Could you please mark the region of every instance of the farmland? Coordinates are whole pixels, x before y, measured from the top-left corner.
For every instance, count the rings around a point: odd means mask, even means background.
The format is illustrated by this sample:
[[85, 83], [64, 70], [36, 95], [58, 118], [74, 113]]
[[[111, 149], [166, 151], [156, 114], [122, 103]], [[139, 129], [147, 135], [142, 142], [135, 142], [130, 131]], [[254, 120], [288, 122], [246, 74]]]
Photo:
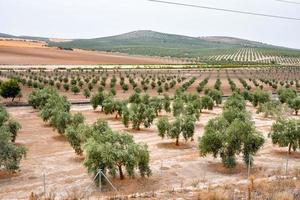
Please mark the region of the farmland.
[[291, 66], [299, 65], [300, 59], [300, 52], [299, 50], [252, 41], [238, 38], [209, 36], [205, 37], [194, 37], [182, 35], [169, 34], [147, 30], [140, 30], [122, 34], [106, 37], [86, 39], [59, 39], [24, 36], [19, 37], [11, 35], [2, 34], [2, 38], [0, 38], [0, 63], [3, 64], [182, 64], [237, 64], [258, 65], [256, 64]]
[[[229, 111], [228, 106], [235, 97], [228, 97], [235, 93], [241, 94], [236, 97], [245, 99], [245, 110], [251, 117], [252, 128], [257, 130], [265, 142], [253, 156], [254, 163], [250, 170], [251, 175], [258, 182], [265, 178], [285, 174], [287, 154], [287, 146], [279, 147], [268, 135], [273, 130], [272, 126], [278, 119], [279, 115], [292, 120], [300, 120], [289, 102], [296, 101], [299, 90], [300, 67], [293, 67], [219, 68], [163, 68], [159, 69], [105, 67], [66, 68], [36, 68], [28, 66], [20, 67], [13, 70], [2, 68], [0, 73], [2, 85], [9, 80], [17, 80], [21, 90], [13, 101], [9, 97], [1, 99], [2, 103], [10, 107], [6, 108], [11, 118], [20, 123], [21, 128], [16, 138], [16, 145], [27, 147], [27, 157], [21, 161], [19, 172], [13, 174], [1, 173], [0, 178], [1, 189], [0, 198], [4, 199], [19, 198], [27, 198], [32, 191], [39, 196], [43, 196], [43, 176], [46, 176], [47, 195], [55, 195], [59, 198], [70, 196], [85, 196], [98, 197], [102, 195], [119, 195], [164, 190], [171, 191], [175, 188], [200, 188], [215, 185], [219, 188], [222, 184], [247, 183], [248, 170], [242, 154], [238, 153], [235, 157], [236, 161], [235, 167], [228, 169], [222, 163], [220, 158], [215, 158], [210, 154], [199, 156], [199, 149], [198, 138], [206, 136], [208, 123], [217, 117], [226, 116], [224, 112]], [[136, 168], [134, 178], [130, 178], [126, 172], [124, 181], [107, 174], [112, 183], [118, 189], [117, 193], [108, 185], [103, 186], [101, 194], [92, 180], [93, 174], [87, 172], [85, 163], [91, 152], [85, 147], [90, 142], [82, 141], [80, 146], [69, 138], [72, 133], [72, 125], [65, 126], [55, 119], [61, 114], [70, 116], [71, 122], [80, 113], [84, 118], [84, 126], [96, 126], [99, 120], [104, 120], [113, 131], [123, 131], [128, 133], [137, 144], [143, 143], [147, 144], [149, 152], [149, 166], [151, 170], [151, 177], [140, 177]], [[178, 146], [172, 134], [161, 137], [161, 130], [157, 125], [163, 118], [175, 127], [177, 118], [186, 126], [181, 127], [188, 132], [179, 133]], [[288, 174], [293, 176], [299, 166], [299, 151], [297, 147], [289, 156]], [[31, 93], [38, 90], [42, 94], [55, 99], [54, 103], [37, 106], [36, 99], [40, 93]], [[49, 106], [55, 106], [51, 110], [59, 109], [57, 113], [48, 119], [46, 112]], [[241, 198], [247, 196], [247, 189], [241, 187], [239, 191]], [[257, 98], [263, 92], [269, 95], [270, 99]], [[143, 118], [141, 122], [135, 121], [134, 114], [138, 114]], [[277, 109], [269, 109], [268, 101], [275, 105]], [[228, 192], [228, 198], [232, 198], [234, 188]], [[209, 98], [212, 102], [212, 106], [204, 104]], [[190, 130], [185, 128], [190, 126], [194, 127], [192, 136]], [[194, 116], [194, 120], [186, 121], [187, 117]], [[191, 109], [191, 102], [195, 103], [196, 109]], [[126, 111], [130, 115], [126, 124]], [[163, 198], [173, 198], [171, 193]], [[289, 92], [293, 97], [282, 95]], [[97, 100], [100, 96], [104, 98], [101, 102]], [[201, 109], [197, 103], [198, 99], [201, 104]], [[123, 105], [120, 111], [117, 105]], [[33, 107], [26, 106], [29, 102]], [[281, 99], [275, 102], [269, 100]], [[71, 108], [61, 110], [66, 106]], [[258, 194], [254, 188], [253, 194]], [[68, 102], [73, 103], [68, 106]], [[149, 114], [144, 115], [144, 111]]]
[[264, 63], [268, 64], [275, 63], [285, 65], [299, 65], [300, 61], [299, 57], [291, 55], [286, 55], [284, 56], [278, 52], [268, 49], [263, 50], [250, 48], [240, 48], [242, 49], [231, 50], [225, 51], [224, 54], [220, 53], [219, 55], [207, 56], [206, 58], [210, 61], [217, 61], [232, 62], [232, 61], [236, 62], [249, 63], [253, 62], [258, 63]]

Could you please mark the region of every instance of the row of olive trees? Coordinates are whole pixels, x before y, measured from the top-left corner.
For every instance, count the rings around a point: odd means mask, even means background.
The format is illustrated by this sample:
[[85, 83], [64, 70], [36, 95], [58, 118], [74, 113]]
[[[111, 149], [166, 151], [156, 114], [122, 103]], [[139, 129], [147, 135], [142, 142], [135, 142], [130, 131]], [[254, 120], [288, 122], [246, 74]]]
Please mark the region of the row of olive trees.
[[[141, 176], [150, 176], [151, 172], [149, 165], [149, 153], [146, 145], [142, 144], [136, 144], [133, 139], [133, 137], [126, 133], [121, 133], [113, 131], [109, 128], [106, 122], [98, 121], [91, 126], [84, 124], [84, 116], [80, 113], [70, 114], [70, 104], [65, 97], [60, 96], [55, 89], [51, 88], [43, 88], [45, 89], [33, 91], [29, 96], [29, 103], [35, 108], [39, 108], [41, 117], [44, 121], [48, 121], [59, 133], [65, 135], [76, 154], [81, 155], [85, 152], [86, 153], [84, 165], [85, 165], [90, 173], [97, 174], [100, 168], [104, 174], [108, 172], [111, 176], [116, 176], [116, 171], [118, 171], [121, 179], [125, 178], [123, 171], [125, 169], [130, 177], [133, 177], [135, 168], [139, 169]], [[104, 110], [109, 113], [108, 106]], [[95, 180], [99, 183], [99, 175]], [[105, 105], [108, 100], [106, 99]]]
[[219, 105], [222, 101], [222, 94], [217, 90], [213, 89], [207, 91], [207, 95], [200, 98], [198, 94], [192, 93], [184, 93], [185, 89], [181, 87], [176, 90], [176, 94], [173, 100], [165, 93], [164, 97], [151, 97], [147, 94], [142, 95], [140, 90], [137, 88], [135, 89], [135, 93], [131, 95], [128, 99], [120, 100], [115, 99], [113, 95], [110, 93], [107, 94], [101, 91], [92, 96], [91, 101], [94, 110], [99, 106], [101, 107], [101, 111], [107, 114], [114, 114], [116, 119], [121, 117], [122, 122], [127, 128], [131, 124], [133, 129], [139, 130], [142, 124], [145, 128], [149, 128], [152, 125], [155, 118], [158, 117], [159, 113], [163, 110], [168, 113], [172, 112], [175, 117], [180, 116], [182, 113], [187, 112], [192, 113], [189, 115], [195, 115], [195, 119], [199, 119], [199, 116], [202, 109], [207, 109], [212, 110], [214, 105], [214, 100]]
[[[77, 154], [81, 154], [84, 150], [85, 154], [86, 154], [84, 164], [87, 168], [89, 172], [95, 175], [101, 170], [104, 174], [108, 173], [114, 177], [119, 174], [120, 179], [125, 179], [124, 171], [125, 169], [129, 177], [133, 178], [135, 169], [138, 169], [142, 177], [151, 175], [149, 164], [150, 157], [147, 145], [143, 144], [138, 144], [134, 142], [133, 138], [130, 134], [123, 132], [116, 132], [111, 129], [106, 122], [99, 120], [90, 126], [83, 123], [76, 126], [69, 126], [67, 129], [67, 135], [72, 146]], [[94, 180], [99, 184], [99, 176]]]
[[298, 96], [296, 91], [290, 88], [281, 88], [277, 90], [278, 100], [271, 100], [270, 94], [268, 92], [261, 90], [256, 90], [251, 96], [252, 102], [255, 107], [258, 106], [257, 110], [257, 114], [261, 112], [265, 113], [265, 117], [272, 116], [279, 117], [283, 115], [287, 107], [289, 107], [297, 115], [300, 108], [300, 97]]
[[21, 159], [25, 157], [26, 153], [26, 148], [18, 145], [18, 146], [14, 143], [17, 135], [17, 133], [21, 127], [19, 123], [11, 119], [8, 113], [4, 107], [0, 105], [0, 170], [4, 169], [5, 170], [9, 172], [14, 172], [18, 170]]
[[[5, 75], [8, 77], [13, 77], [17, 79], [24, 85], [38, 89], [41, 89], [47, 86], [55, 87], [59, 89], [63, 88], [66, 92], [70, 90], [75, 94], [77, 94], [83, 89], [83, 93], [87, 99], [90, 95], [91, 91], [96, 85], [99, 81], [99, 86], [105, 87], [109, 74], [103, 75], [102, 71], [100, 77], [97, 73], [88, 75], [77, 73], [76, 76], [64, 73], [65, 72], [53, 72], [37, 71], [39, 72], [27, 71], [22, 72], [12, 71]], [[163, 88], [166, 92], [167, 91], [175, 86], [176, 82], [179, 83], [185, 79], [185, 77], [177, 77], [177, 81], [174, 80], [176, 76], [156, 75], [156, 76], [141, 74], [139, 80], [141, 77], [140, 84], [142, 90], [147, 91], [149, 87], [150, 83], [150, 79], [152, 79], [151, 86], [153, 90], [157, 86], [157, 91], [159, 94], [163, 92]], [[135, 72], [133, 77], [127, 73], [127, 77], [134, 90], [138, 85], [135, 79], [136, 79]], [[120, 84], [123, 90], [126, 91], [129, 89], [127, 84], [125, 84], [124, 78], [120, 72], [119, 76], [120, 80]], [[111, 80], [110, 86], [111, 90], [114, 90], [117, 79], [114, 70]], [[86, 86], [83, 88], [84, 85]]]

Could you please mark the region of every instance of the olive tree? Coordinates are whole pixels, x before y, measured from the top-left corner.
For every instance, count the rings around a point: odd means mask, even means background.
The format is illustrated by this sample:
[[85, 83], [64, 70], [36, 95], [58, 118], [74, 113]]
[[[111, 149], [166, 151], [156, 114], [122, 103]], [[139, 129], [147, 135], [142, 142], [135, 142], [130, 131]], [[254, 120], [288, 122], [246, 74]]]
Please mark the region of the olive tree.
[[78, 94], [80, 92], [80, 88], [76, 85], [72, 85], [71, 87], [71, 91], [75, 94]]
[[[112, 131], [109, 127], [104, 129], [98, 129], [92, 128], [91, 137], [87, 139], [87, 141], [84, 146], [84, 149], [86, 153], [86, 157], [84, 163], [90, 173], [97, 174], [100, 168], [104, 174], [108, 173], [114, 177], [119, 174], [120, 179], [125, 179], [124, 171], [125, 169], [129, 177], [134, 177], [134, 173], [136, 168], [138, 169], [141, 176], [143, 177], [151, 175], [151, 171], [149, 166], [149, 162], [150, 158], [148, 149], [146, 144], [139, 144], [135, 143], [133, 137], [127, 133], [123, 133]], [[99, 181], [99, 175], [96, 180], [97, 184]]]
[[264, 143], [264, 138], [256, 129], [252, 121], [251, 122], [249, 113], [246, 112], [245, 107], [245, 102], [241, 95], [234, 93], [227, 101], [224, 106], [223, 112], [221, 116], [211, 119], [209, 121], [205, 127], [203, 136], [199, 138], [199, 144], [198, 148], [201, 156], [206, 156], [207, 154], [211, 154], [215, 157], [221, 156], [222, 162], [225, 168], [231, 168], [236, 166], [236, 156], [242, 153], [244, 161], [248, 166], [249, 161], [252, 166], [253, 160], [253, 155], [261, 148]]
[[157, 117], [158, 115], [161, 111], [163, 107], [163, 102], [160, 98], [156, 97], [154, 97], [150, 99], [150, 105], [154, 110]]
[[205, 95], [207, 95], [211, 97], [216, 104], [217, 105], [221, 104], [222, 102], [222, 95], [223, 95], [221, 91], [217, 89], [212, 89], [210, 88], [205, 90]]
[[132, 128], [138, 130], [140, 130], [140, 125], [143, 124], [145, 128], [149, 128], [151, 126], [156, 115], [154, 110], [151, 106], [147, 106], [146, 104], [141, 103], [139, 104], [131, 104], [130, 107], [130, 114], [129, 118], [132, 123]]
[[298, 115], [298, 111], [300, 110], [300, 97], [297, 97], [295, 98], [291, 100], [290, 99], [289, 106], [289, 107], [293, 109], [294, 110], [296, 115]]
[[90, 96], [90, 92], [86, 87], [83, 91], [83, 96], [84, 94], [85, 98], [89, 98]]
[[171, 104], [170, 97], [169, 96], [165, 94], [164, 96], [163, 103], [163, 107], [166, 112], [169, 113], [171, 112]]
[[212, 98], [206, 95], [201, 98], [202, 106], [203, 109], [213, 110], [214, 102]]
[[81, 155], [82, 155], [83, 152], [82, 147], [82, 143], [84, 142], [83, 137], [83, 135], [81, 135], [83, 126], [84, 126], [84, 116], [80, 113], [76, 113], [71, 117], [71, 121], [67, 127], [66, 132], [66, 136], [70, 144], [73, 148], [74, 149], [76, 154]]
[[289, 101], [297, 97], [297, 92], [294, 90], [290, 88], [281, 88], [277, 91], [278, 97], [281, 103], [289, 103]]
[[294, 152], [298, 147], [299, 149], [300, 141], [300, 122], [299, 120], [287, 119], [278, 119], [272, 126], [272, 127], [271, 131], [269, 135], [272, 139], [273, 144], [277, 144], [281, 147], [288, 147], [288, 152], [290, 155], [293, 148]]
[[184, 101], [180, 98], [176, 98], [173, 102], [172, 106], [173, 116], [176, 117], [180, 115], [184, 112]]
[[116, 113], [115, 117], [116, 119], [120, 116], [121, 118], [122, 114], [123, 106], [126, 106], [126, 102], [124, 101], [114, 100], [112, 96], [108, 96], [103, 102], [103, 110], [105, 114], [112, 114]]
[[91, 97], [90, 101], [94, 110], [99, 106], [102, 106], [103, 102], [105, 98], [105, 96], [103, 92], [99, 92], [95, 94]]
[[29, 95], [28, 99], [28, 103], [36, 109], [38, 108], [41, 109], [47, 102], [50, 97], [54, 95], [58, 95], [54, 88], [47, 87], [42, 89], [36, 90], [35, 90], [31, 93]]
[[21, 89], [17, 80], [13, 79], [10, 79], [10, 80], [2, 82], [2, 84], [0, 86], [0, 95], [4, 98], [12, 98], [12, 100], [13, 102], [16, 96], [17, 98], [17, 96], [21, 91]]
[[25, 157], [26, 153], [26, 148], [14, 144], [15, 138], [19, 129], [20, 129], [20, 125], [9, 118], [9, 116], [6, 110], [3, 106], [0, 105], [0, 169], [4, 169], [10, 172], [14, 172], [19, 169], [19, 164], [22, 158]]
[[271, 98], [269, 93], [260, 89], [258, 89], [254, 91], [252, 95], [252, 103], [254, 107], [259, 106], [257, 105], [262, 104], [270, 101]]
[[262, 104], [261, 103], [257, 109], [257, 113], [264, 113], [264, 117], [273, 116], [281, 116], [283, 112], [283, 107], [279, 100], [272, 100], [270, 101]]
[[264, 142], [264, 139], [262, 135], [256, 131], [255, 126], [248, 120], [245, 121], [238, 118], [231, 123], [228, 122], [225, 117], [221, 116], [210, 120], [205, 127], [204, 135], [199, 138], [199, 150], [201, 156], [206, 156], [207, 154], [211, 154], [215, 157], [220, 156], [222, 160], [223, 165], [227, 168], [231, 168], [236, 166], [236, 155], [243, 154], [244, 161], [248, 165], [249, 160], [252, 165], [253, 160], [253, 156], [262, 146]]
[[174, 120], [170, 122], [169, 121], [166, 117], [163, 117], [158, 120], [157, 125], [156, 123], [159, 133], [158, 135], [163, 138], [167, 137], [176, 140], [175, 144], [178, 146], [179, 144], [179, 138], [181, 134], [187, 142], [188, 138], [193, 140], [193, 138], [195, 127], [195, 118], [192, 116], [186, 115], [184, 116], [178, 117]]

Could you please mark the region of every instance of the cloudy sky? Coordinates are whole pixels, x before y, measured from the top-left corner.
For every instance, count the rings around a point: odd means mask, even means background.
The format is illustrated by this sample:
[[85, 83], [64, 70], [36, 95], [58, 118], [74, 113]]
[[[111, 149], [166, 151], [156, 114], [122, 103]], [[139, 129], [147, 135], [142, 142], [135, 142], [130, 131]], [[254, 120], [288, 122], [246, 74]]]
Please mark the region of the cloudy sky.
[[[180, 34], [192, 36], [232, 36], [300, 49], [300, 21], [296, 21], [230, 13], [202, 9], [155, 3], [145, 0], [31, 0], [0, 0], [0, 32], [9, 34], [65, 38], [90, 38], [108, 36], [138, 30], [151, 30], [169, 33]], [[289, 3], [276, 0], [169, 0], [169, 1], [186, 3], [245, 11], [300, 18], [300, 0], [293, 0], [296, 4]]]

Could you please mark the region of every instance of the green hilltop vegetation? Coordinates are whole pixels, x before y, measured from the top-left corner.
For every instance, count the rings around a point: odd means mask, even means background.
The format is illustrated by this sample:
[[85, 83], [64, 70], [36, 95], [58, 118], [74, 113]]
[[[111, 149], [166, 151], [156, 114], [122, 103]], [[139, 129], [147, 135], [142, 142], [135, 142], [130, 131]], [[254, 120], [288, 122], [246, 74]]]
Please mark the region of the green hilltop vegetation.
[[147, 30], [136, 31], [114, 36], [90, 39], [77, 39], [67, 42], [49, 42], [49, 46], [60, 46], [66, 48], [76, 48], [90, 50], [96, 50], [112, 52], [117, 52], [138, 55], [161, 56], [166, 56], [184, 58], [182, 57], [190, 58], [194, 58], [234, 52], [238, 49], [243, 48], [253, 48], [268, 53], [285, 56], [300, 56], [300, 51], [298, 50], [275, 46], [257, 42], [235, 38], [225, 37], [193, 37], [156, 32]]

